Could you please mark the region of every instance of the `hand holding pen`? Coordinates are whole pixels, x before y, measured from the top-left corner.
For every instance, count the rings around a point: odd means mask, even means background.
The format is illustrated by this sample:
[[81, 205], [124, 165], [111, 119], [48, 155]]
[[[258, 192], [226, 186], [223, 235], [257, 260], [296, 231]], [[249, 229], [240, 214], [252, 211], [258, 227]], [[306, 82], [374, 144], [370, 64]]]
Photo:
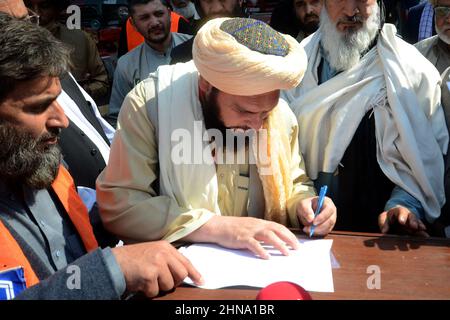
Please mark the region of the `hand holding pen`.
[[323, 236], [331, 232], [335, 224], [337, 216], [337, 210], [332, 200], [326, 196], [327, 187], [324, 185], [319, 193], [319, 197], [313, 197], [301, 200], [297, 206], [297, 216], [300, 222], [304, 227], [302, 231], [311, 236], [315, 235], [318, 236]]

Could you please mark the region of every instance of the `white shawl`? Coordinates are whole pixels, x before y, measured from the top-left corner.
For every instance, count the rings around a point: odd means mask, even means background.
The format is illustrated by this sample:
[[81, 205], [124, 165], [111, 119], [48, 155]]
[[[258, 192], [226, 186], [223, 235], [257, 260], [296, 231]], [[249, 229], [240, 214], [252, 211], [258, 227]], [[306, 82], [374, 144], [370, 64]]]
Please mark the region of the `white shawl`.
[[385, 24], [380, 34], [376, 47], [363, 57], [359, 64], [327, 81], [319, 86], [317, 70], [322, 57], [319, 48], [321, 33], [317, 32], [303, 41], [308, 58], [308, 69], [302, 82], [298, 88], [283, 93], [299, 121], [299, 141], [306, 163], [307, 174], [312, 179], [316, 179], [319, 172], [331, 173], [335, 171], [359, 124], [366, 112], [372, 109], [375, 117], [377, 148], [377, 159], [381, 169], [390, 180], [420, 201], [425, 211], [427, 220], [432, 223], [440, 214], [440, 209], [445, 201], [443, 178], [444, 174], [443, 154], [447, 150], [448, 134], [443, 112], [440, 102], [440, 76], [433, 66], [412, 46], [397, 37], [394, 25]]
[[[195, 141], [191, 147], [192, 153], [191, 159], [196, 159], [198, 164], [175, 164], [172, 160], [172, 153], [175, 146], [179, 145], [180, 141], [172, 141], [172, 135], [177, 128], [179, 133], [185, 133], [189, 136], [196, 132], [203, 137], [206, 130], [204, 126], [200, 128], [194, 125], [199, 122], [203, 123], [203, 116], [198, 94], [198, 73], [192, 61], [185, 64], [178, 64], [174, 66], [160, 66], [157, 71], [158, 120], [160, 180], [160, 192], [176, 200], [180, 207], [191, 209], [203, 208], [220, 215], [220, 210], [218, 204], [218, 185], [215, 165], [210, 151], [203, 154], [203, 150], [210, 150], [208, 142], [200, 142], [200, 139], [190, 138], [188, 142]], [[204, 165], [203, 160], [207, 162], [212, 165]]]

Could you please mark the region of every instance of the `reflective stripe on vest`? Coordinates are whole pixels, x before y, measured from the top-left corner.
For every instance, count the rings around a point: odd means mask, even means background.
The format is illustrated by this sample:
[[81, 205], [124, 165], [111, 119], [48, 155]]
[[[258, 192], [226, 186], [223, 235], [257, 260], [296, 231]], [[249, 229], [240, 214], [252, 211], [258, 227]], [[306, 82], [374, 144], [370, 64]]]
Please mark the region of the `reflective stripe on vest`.
[[[127, 43], [128, 51], [130, 51], [144, 42], [144, 38], [134, 27], [131, 22], [130, 18], [128, 18], [126, 24]], [[182, 16], [172, 11], [171, 12], [171, 25], [170, 32], [178, 32], [179, 26], [179, 22], [180, 18], [184, 18]]]
[[[76, 191], [74, 182], [68, 171], [62, 166], [60, 166], [58, 174], [52, 185], [54, 191], [67, 212], [71, 220], [79, 234], [86, 250], [89, 252], [96, 249], [98, 245], [91, 226], [87, 209]], [[0, 221], [0, 271], [18, 267], [23, 267], [27, 286], [28, 287], [38, 283], [39, 281], [30, 264], [19, 245], [6, 227]]]

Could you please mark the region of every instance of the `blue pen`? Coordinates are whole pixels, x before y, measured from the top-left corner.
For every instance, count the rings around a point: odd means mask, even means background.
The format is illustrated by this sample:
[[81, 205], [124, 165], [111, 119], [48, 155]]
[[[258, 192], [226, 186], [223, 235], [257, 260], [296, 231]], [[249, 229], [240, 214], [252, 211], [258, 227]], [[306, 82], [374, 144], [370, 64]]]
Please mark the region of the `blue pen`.
[[[314, 214], [314, 218], [318, 216], [319, 215], [323, 205], [324, 199], [326, 195], [327, 191], [327, 185], [325, 185], [321, 187], [319, 194], [318, 204], [316, 210]], [[315, 229], [315, 225], [312, 225], [310, 231], [309, 237], [312, 237], [314, 233]]]

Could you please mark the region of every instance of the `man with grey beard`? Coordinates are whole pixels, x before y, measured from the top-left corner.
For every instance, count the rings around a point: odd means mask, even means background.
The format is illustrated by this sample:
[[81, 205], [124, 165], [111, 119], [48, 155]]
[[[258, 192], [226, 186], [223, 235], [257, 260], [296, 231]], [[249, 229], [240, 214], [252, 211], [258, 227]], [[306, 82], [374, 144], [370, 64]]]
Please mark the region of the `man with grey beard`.
[[301, 43], [305, 48], [308, 58], [308, 68], [301, 84], [294, 89], [282, 93], [296, 115], [299, 123], [299, 138], [308, 176], [315, 181], [316, 188], [327, 183], [332, 198], [338, 209], [338, 217], [335, 229], [354, 231], [404, 233], [427, 236], [431, 231], [430, 225], [438, 218], [445, 200], [443, 180], [444, 171], [443, 154], [447, 150], [448, 135], [440, 100], [440, 77], [434, 66], [414, 48], [396, 36], [394, 25], [384, 24], [383, 3], [375, 0], [361, 1], [346, 0], [340, 1], [324, 0], [319, 30]]
[[100, 248], [87, 209], [76, 192], [73, 180], [61, 163], [61, 153], [58, 147], [58, 136], [61, 130], [67, 127], [69, 122], [57, 99], [61, 92], [60, 76], [67, 72], [69, 57], [67, 49], [46, 30], [29, 23], [26, 15], [22, 21], [0, 12], [0, 117], [0, 281], [0, 299], [119, 299], [129, 293], [142, 292], [151, 297], [156, 296], [160, 290], [170, 290], [188, 276], [198, 283], [201, 279], [199, 274], [186, 258], [167, 242], [162, 241], [129, 246]]
[[434, 13], [435, 25], [437, 35], [421, 41], [414, 46], [437, 68], [441, 75], [450, 65], [450, 0], [428, 0], [433, 6], [435, 14]]

